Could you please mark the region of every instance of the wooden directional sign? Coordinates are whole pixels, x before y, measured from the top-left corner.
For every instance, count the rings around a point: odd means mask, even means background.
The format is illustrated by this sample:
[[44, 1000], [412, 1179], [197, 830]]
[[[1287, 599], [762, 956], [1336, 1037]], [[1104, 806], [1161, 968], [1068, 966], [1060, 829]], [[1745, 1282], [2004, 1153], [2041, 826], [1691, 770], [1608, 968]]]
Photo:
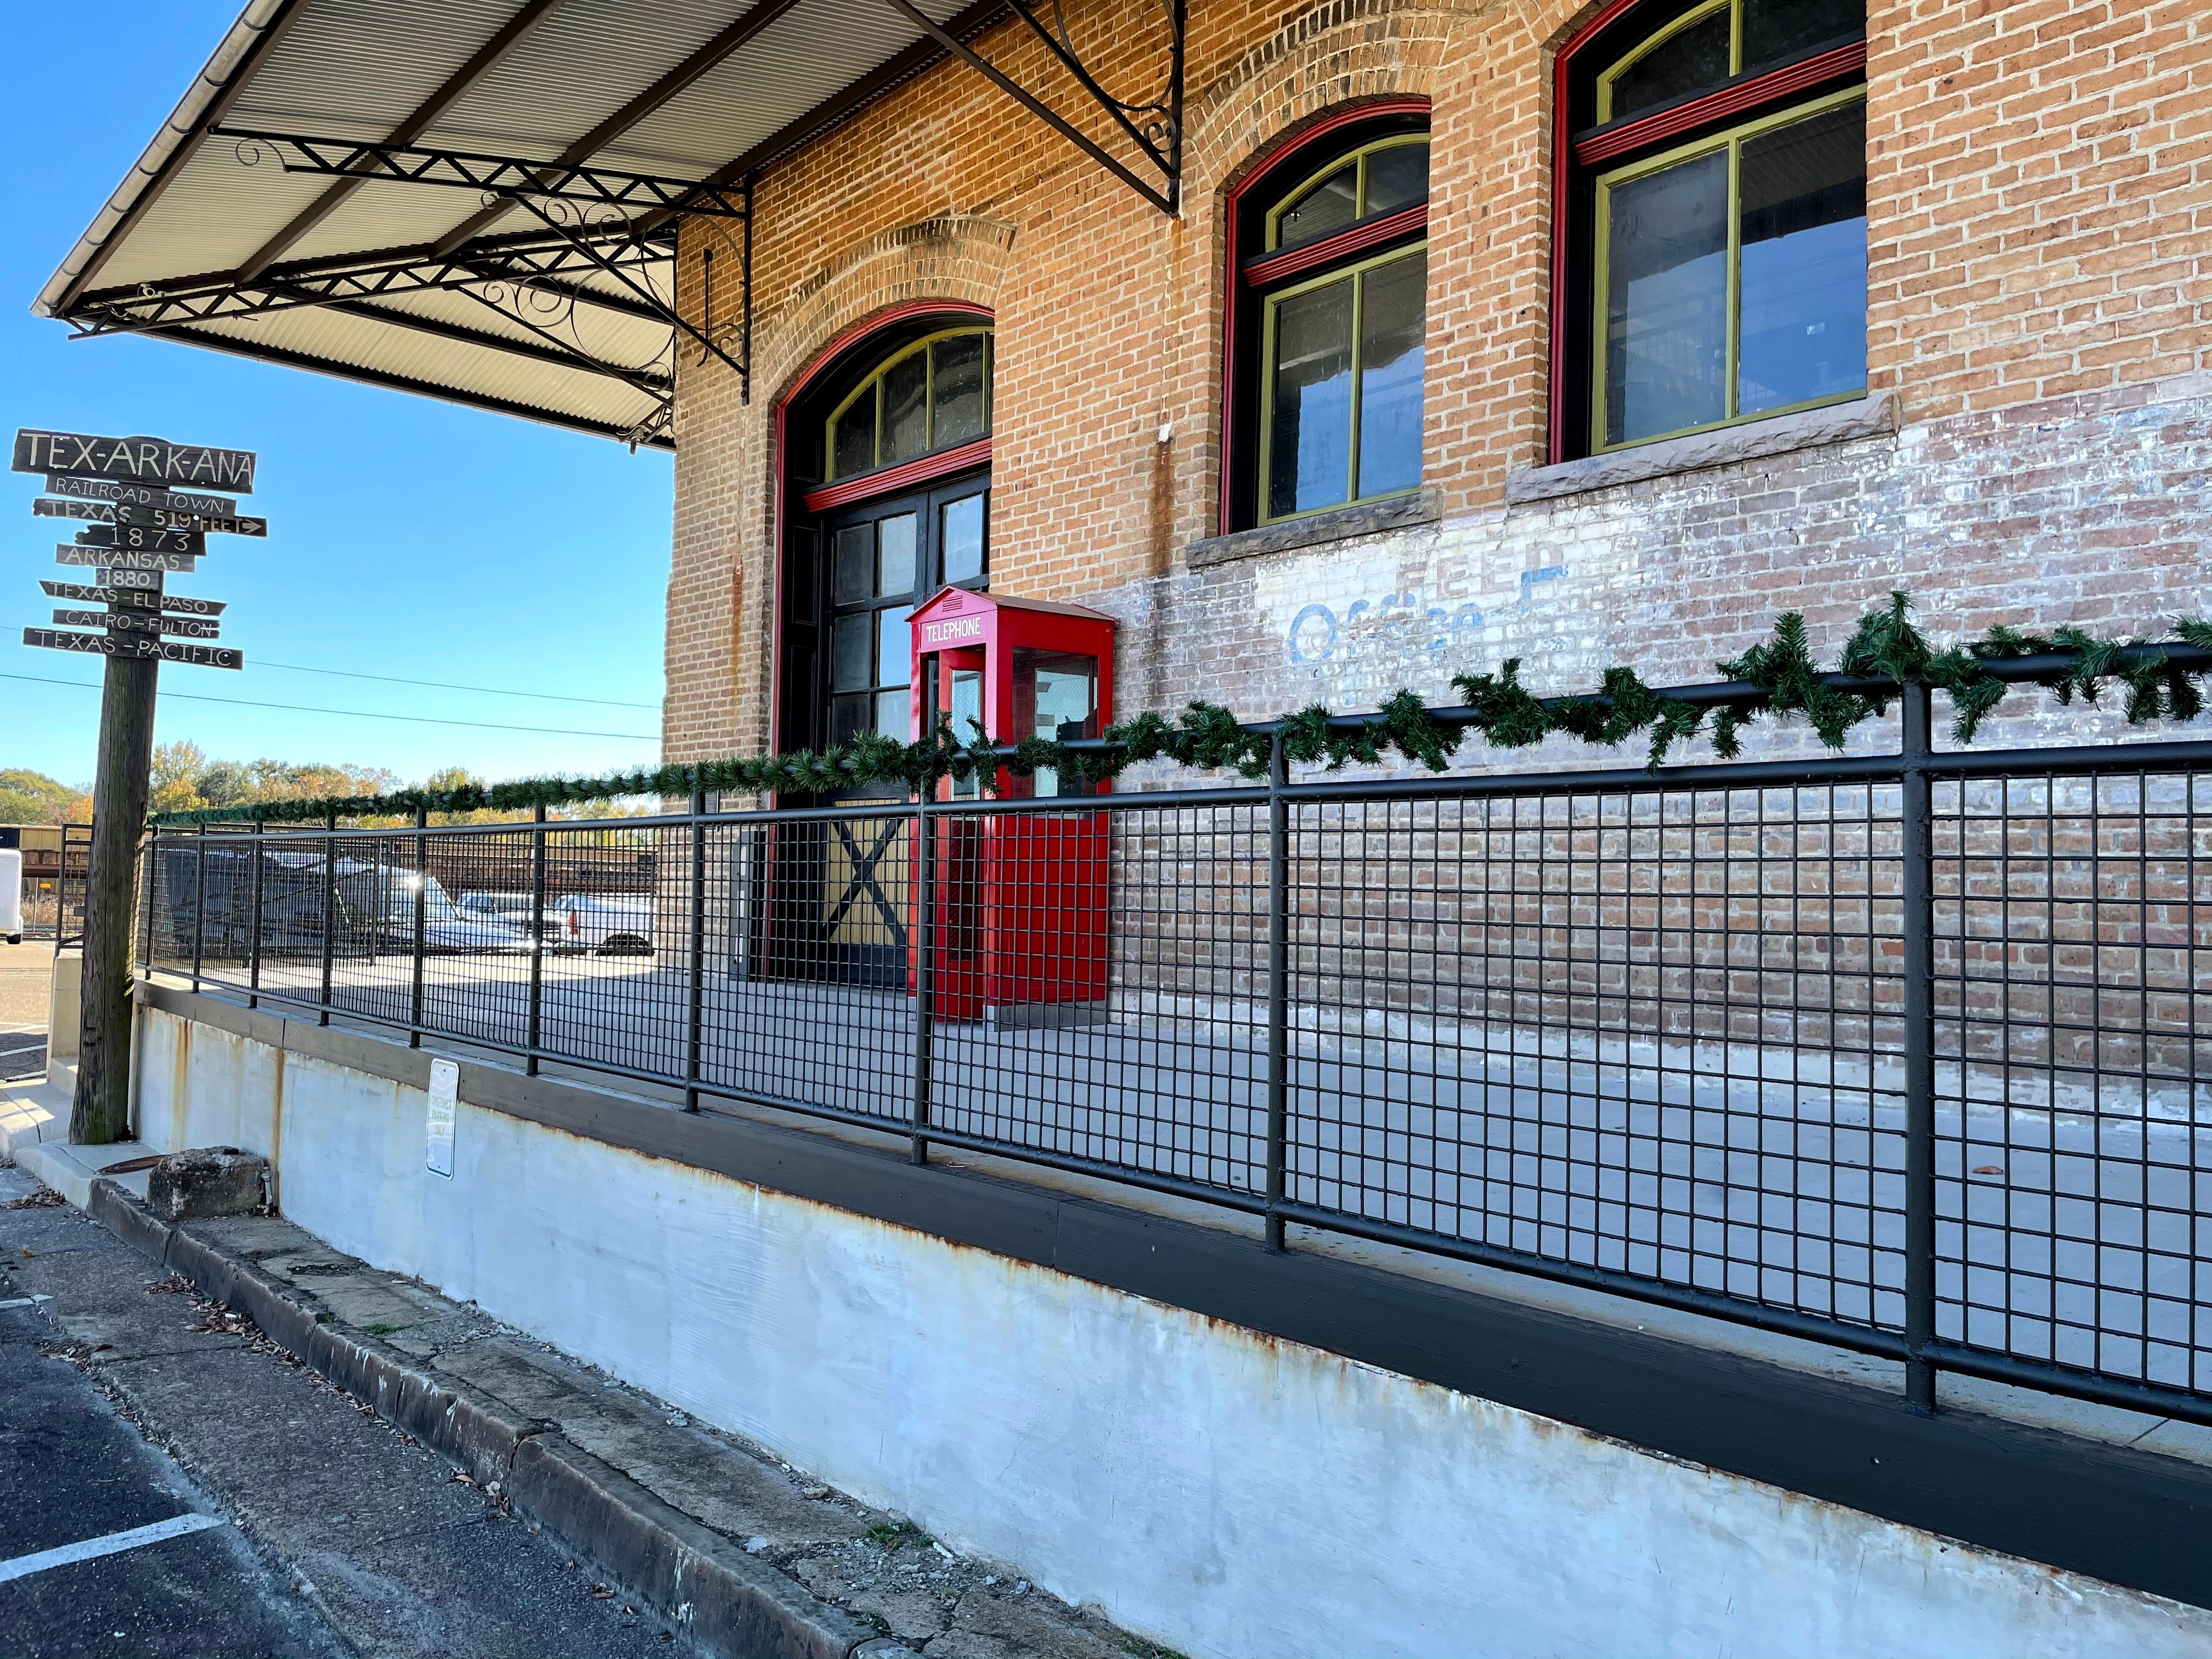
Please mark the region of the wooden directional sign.
[[193, 492], [176, 492], [149, 486], [105, 480], [86, 479], [48, 474], [44, 483], [48, 495], [116, 503], [125, 502], [215, 516], [232, 516], [237, 514], [237, 500], [228, 496]]
[[47, 597], [85, 603], [106, 604], [116, 607], [159, 611], [162, 607], [162, 597], [159, 591], [146, 591], [42, 580], [40, 585]]
[[[227, 603], [185, 595], [165, 594], [160, 590], [157, 574], [150, 592], [130, 584], [117, 584], [111, 579], [106, 586], [42, 580], [40, 586], [49, 597], [86, 603], [103, 603], [112, 606], [204, 617], [219, 617], [227, 608]], [[151, 573], [123, 573], [131, 576]]]
[[256, 537], [267, 536], [267, 520], [259, 517], [218, 514], [141, 503], [40, 496], [33, 501], [33, 515], [86, 520], [96, 526], [114, 526], [204, 533], [209, 532]]
[[76, 539], [80, 546], [103, 547], [137, 551], [183, 553], [197, 556], [205, 553], [205, 535], [201, 532], [156, 529], [137, 526], [94, 525], [77, 532]]
[[133, 503], [116, 503], [110, 507], [114, 525], [186, 532], [224, 533], [253, 537], [267, 536], [267, 520], [257, 516], [207, 515]]
[[244, 666], [243, 653], [234, 648], [114, 633], [78, 633], [27, 626], [22, 632], [25, 646], [103, 655], [139, 658], [238, 670]]
[[86, 544], [61, 544], [57, 546], [57, 562], [65, 565], [186, 574], [196, 572], [199, 556], [194, 553], [118, 548]]
[[101, 501], [91, 501], [41, 496], [33, 500], [33, 515], [77, 519], [102, 523], [113, 523], [116, 503]]
[[101, 568], [95, 572], [98, 580], [108, 587], [158, 594], [163, 592], [164, 573], [160, 570], [148, 570]]
[[254, 453], [181, 444], [145, 436], [119, 438], [19, 428], [15, 437], [12, 470], [21, 472], [50, 473], [147, 484], [173, 489], [206, 489], [251, 495], [257, 458]]
[[100, 611], [58, 607], [52, 614], [56, 625], [73, 627], [106, 627], [137, 633], [176, 635], [201, 640], [220, 637], [220, 624], [214, 620], [198, 617], [170, 617], [135, 614], [118, 611]]

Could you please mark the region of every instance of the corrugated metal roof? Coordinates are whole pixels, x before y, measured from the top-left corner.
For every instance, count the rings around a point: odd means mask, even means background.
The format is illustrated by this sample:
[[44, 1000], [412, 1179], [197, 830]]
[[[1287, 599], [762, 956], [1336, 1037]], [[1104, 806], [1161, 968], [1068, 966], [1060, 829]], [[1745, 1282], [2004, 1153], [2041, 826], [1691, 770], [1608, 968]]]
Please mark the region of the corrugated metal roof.
[[[647, 441], [664, 442], [672, 331], [616, 279], [597, 272], [526, 208], [464, 188], [387, 179], [359, 179], [286, 171], [282, 150], [224, 135], [239, 129], [592, 166], [690, 182], [720, 177], [843, 113], [855, 90], [933, 60], [939, 48], [880, 0], [252, 0], [171, 117], [40, 295], [35, 309], [95, 332], [133, 329]], [[625, 270], [663, 307], [673, 289], [667, 227], [647, 216], [658, 237], [631, 246]], [[550, 278], [520, 283], [477, 261], [519, 241], [526, 257], [560, 253], [567, 264]], [[984, 25], [1001, 6], [917, 0], [927, 15], [964, 34]]]

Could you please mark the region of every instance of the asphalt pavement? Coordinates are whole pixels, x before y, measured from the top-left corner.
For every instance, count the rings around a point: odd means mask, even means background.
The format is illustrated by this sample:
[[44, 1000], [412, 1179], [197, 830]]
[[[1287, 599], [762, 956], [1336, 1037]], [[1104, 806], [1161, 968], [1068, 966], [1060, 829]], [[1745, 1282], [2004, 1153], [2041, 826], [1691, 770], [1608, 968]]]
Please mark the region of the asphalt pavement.
[[437, 1655], [480, 1659], [636, 1659], [690, 1651], [681, 1637], [640, 1612], [434, 1455], [278, 1352], [244, 1320], [212, 1306], [77, 1211], [42, 1202], [35, 1182], [9, 1166], [0, 1172], [0, 1647], [8, 1659], [87, 1655], [294, 1659]]

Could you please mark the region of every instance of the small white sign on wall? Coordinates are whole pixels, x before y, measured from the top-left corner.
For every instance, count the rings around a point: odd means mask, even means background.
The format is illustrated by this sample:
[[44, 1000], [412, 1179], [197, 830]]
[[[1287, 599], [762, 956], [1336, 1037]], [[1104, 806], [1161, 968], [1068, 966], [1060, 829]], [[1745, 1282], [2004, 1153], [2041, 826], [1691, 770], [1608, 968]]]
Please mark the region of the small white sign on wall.
[[432, 1059], [428, 1090], [427, 1167], [430, 1172], [449, 1178], [453, 1176], [459, 1071], [458, 1063], [448, 1059]]

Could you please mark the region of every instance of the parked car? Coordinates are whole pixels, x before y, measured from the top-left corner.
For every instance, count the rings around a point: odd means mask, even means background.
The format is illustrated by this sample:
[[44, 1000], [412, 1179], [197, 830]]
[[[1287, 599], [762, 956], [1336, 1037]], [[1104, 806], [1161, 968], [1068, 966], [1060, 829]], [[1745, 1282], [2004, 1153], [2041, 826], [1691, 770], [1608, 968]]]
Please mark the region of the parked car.
[[441, 954], [479, 954], [526, 951], [533, 947], [530, 932], [493, 919], [465, 914], [454, 906], [435, 876], [388, 864], [362, 865], [349, 874], [342, 862], [337, 877], [337, 892], [349, 910], [354, 927], [363, 935], [372, 932], [369, 918], [374, 918], [373, 950], [411, 951], [415, 944], [418, 886], [422, 892], [422, 938], [425, 952]]
[[[461, 893], [454, 901], [459, 911], [471, 918], [497, 921], [527, 931], [531, 930], [533, 908], [532, 896], [526, 892], [471, 890]], [[562, 924], [550, 904], [538, 923], [543, 938], [553, 939], [558, 936]]]
[[[527, 930], [458, 911], [435, 878], [390, 862], [341, 856], [328, 873], [331, 955], [340, 957], [413, 951], [417, 884], [422, 883], [425, 951], [440, 954], [502, 954], [529, 951], [534, 946]], [[254, 854], [246, 848], [216, 846], [202, 850], [189, 843], [161, 844], [153, 876], [156, 947], [189, 952], [196, 932], [208, 959], [243, 958], [253, 947]], [[259, 948], [264, 957], [320, 954], [324, 947], [325, 860], [320, 853], [270, 850], [261, 854]]]
[[653, 954], [656, 908], [650, 896], [574, 894], [562, 896], [549, 908], [547, 916], [557, 923], [557, 930], [548, 931], [548, 948], [568, 952], [587, 951], [605, 956]]

